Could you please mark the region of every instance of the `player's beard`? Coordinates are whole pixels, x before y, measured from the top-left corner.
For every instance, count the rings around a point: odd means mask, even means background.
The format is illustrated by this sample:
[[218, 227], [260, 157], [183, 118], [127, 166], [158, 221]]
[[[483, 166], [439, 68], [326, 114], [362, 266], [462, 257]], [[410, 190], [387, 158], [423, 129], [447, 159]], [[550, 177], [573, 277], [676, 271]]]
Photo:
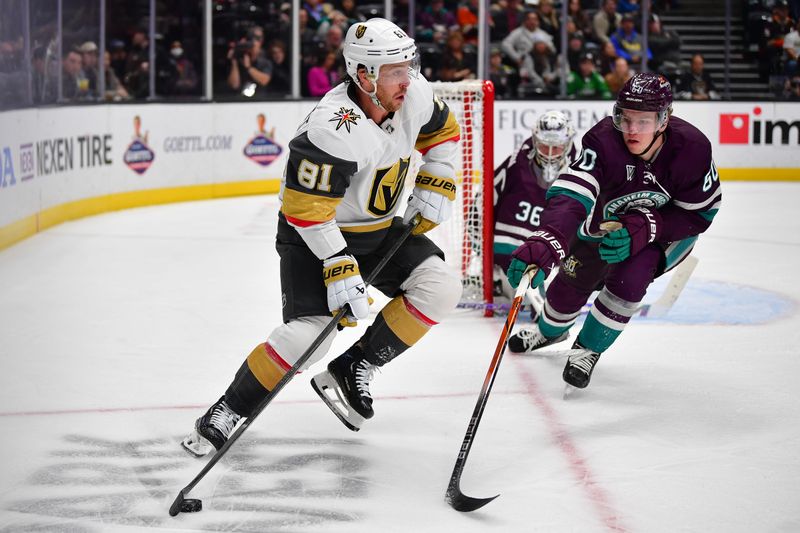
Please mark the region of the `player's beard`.
[[382, 106], [387, 112], [394, 112], [398, 111], [404, 102], [404, 98], [401, 100], [397, 100], [398, 95], [405, 97], [407, 93], [407, 87], [405, 90], [399, 86], [395, 86], [390, 89], [378, 85], [377, 91], [376, 95]]

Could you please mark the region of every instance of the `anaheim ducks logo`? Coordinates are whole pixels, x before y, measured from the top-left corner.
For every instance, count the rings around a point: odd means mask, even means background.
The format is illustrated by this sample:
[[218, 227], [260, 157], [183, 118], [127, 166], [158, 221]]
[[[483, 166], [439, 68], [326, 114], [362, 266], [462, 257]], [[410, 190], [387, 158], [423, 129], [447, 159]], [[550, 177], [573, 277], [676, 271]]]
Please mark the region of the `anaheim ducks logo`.
[[328, 120], [331, 122], [338, 122], [335, 129], [338, 131], [343, 125], [349, 134], [351, 130], [349, 125], [353, 124], [357, 124], [357, 120], [361, 118], [361, 115], [355, 113], [353, 109], [346, 109], [342, 106], [339, 111], [334, 113], [334, 118]]
[[355, 36], [359, 39], [363, 37], [365, 33], [367, 28], [365, 25], [361, 24], [359, 25], [358, 25], [355, 32]]
[[410, 158], [401, 159], [390, 167], [378, 169], [375, 173], [369, 197], [369, 202], [366, 210], [371, 214], [377, 217], [381, 217], [390, 213], [395, 207], [402, 192], [404, 183], [409, 167]]

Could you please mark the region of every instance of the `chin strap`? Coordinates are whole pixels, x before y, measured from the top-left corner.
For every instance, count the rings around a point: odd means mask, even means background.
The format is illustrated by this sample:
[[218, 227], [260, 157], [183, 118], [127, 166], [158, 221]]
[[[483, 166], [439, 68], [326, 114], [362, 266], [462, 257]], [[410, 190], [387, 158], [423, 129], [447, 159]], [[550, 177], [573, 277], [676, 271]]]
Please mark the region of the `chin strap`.
[[654, 144], [664, 133], [663, 131], [658, 131], [654, 136], [653, 140], [649, 144], [642, 152], [633, 154], [634, 155], [638, 157], [642, 156], [649, 151]]
[[374, 104], [379, 108], [384, 109], [377, 96], [377, 82], [373, 81], [374, 90], [371, 92], [364, 89], [359, 80], [355, 83], [361, 91], [368, 95]]

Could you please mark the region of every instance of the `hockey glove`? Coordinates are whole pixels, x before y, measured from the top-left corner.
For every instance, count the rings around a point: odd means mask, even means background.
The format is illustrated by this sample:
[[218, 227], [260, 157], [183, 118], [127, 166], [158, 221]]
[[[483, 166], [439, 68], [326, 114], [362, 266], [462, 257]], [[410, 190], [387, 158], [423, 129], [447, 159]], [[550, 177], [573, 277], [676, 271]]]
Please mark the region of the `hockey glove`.
[[327, 297], [329, 309], [334, 316], [343, 306], [349, 307], [340, 324], [349, 327], [356, 326], [357, 320], [367, 318], [369, 314], [369, 299], [365, 284], [360, 273], [356, 259], [352, 255], [342, 254], [323, 260], [323, 279], [327, 289]]
[[611, 264], [619, 263], [638, 253], [648, 245], [653, 242], [660, 236], [662, 228], [662, 218], [657, 210], [644, 207], [634, 207], [625, 214], [618, 217], [622, 228], [611, 231], [604, 236], [599, 247], [599, 252], [602, 259]]
[[417, 175], [412, 193], [408, 200], [408, 205], [403, 218], [404, 223], [408, 224], [418, 212], [422, 219], [411, 234], [418, 235], [429, 231], [450, 217], [453, 202], [455, 199], [456, 187], [454, 178], [438, 177], [422, 172]]
[[512, 254], [512, 259], [507, 272], [507, 276], [512, 287], [516, 288], [527, 270], [533, 266], [540, 268], [531, 282], [531, 287], [536, 288], [540, 286], [551, 272], [565, 256], [565, 248], [562, 237], [551, 231], [542, 229], [536, 231], [519, 247]]

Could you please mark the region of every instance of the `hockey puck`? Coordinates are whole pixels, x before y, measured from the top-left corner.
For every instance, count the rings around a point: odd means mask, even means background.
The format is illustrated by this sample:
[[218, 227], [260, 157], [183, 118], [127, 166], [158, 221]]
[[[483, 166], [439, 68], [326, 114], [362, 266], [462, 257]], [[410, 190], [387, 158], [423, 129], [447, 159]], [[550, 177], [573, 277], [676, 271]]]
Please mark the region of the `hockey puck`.
[[180, 511], [187, 513], [198, 512], [202, 510], [202, 501], [199, 499], [185, 499], [181, 502]]

